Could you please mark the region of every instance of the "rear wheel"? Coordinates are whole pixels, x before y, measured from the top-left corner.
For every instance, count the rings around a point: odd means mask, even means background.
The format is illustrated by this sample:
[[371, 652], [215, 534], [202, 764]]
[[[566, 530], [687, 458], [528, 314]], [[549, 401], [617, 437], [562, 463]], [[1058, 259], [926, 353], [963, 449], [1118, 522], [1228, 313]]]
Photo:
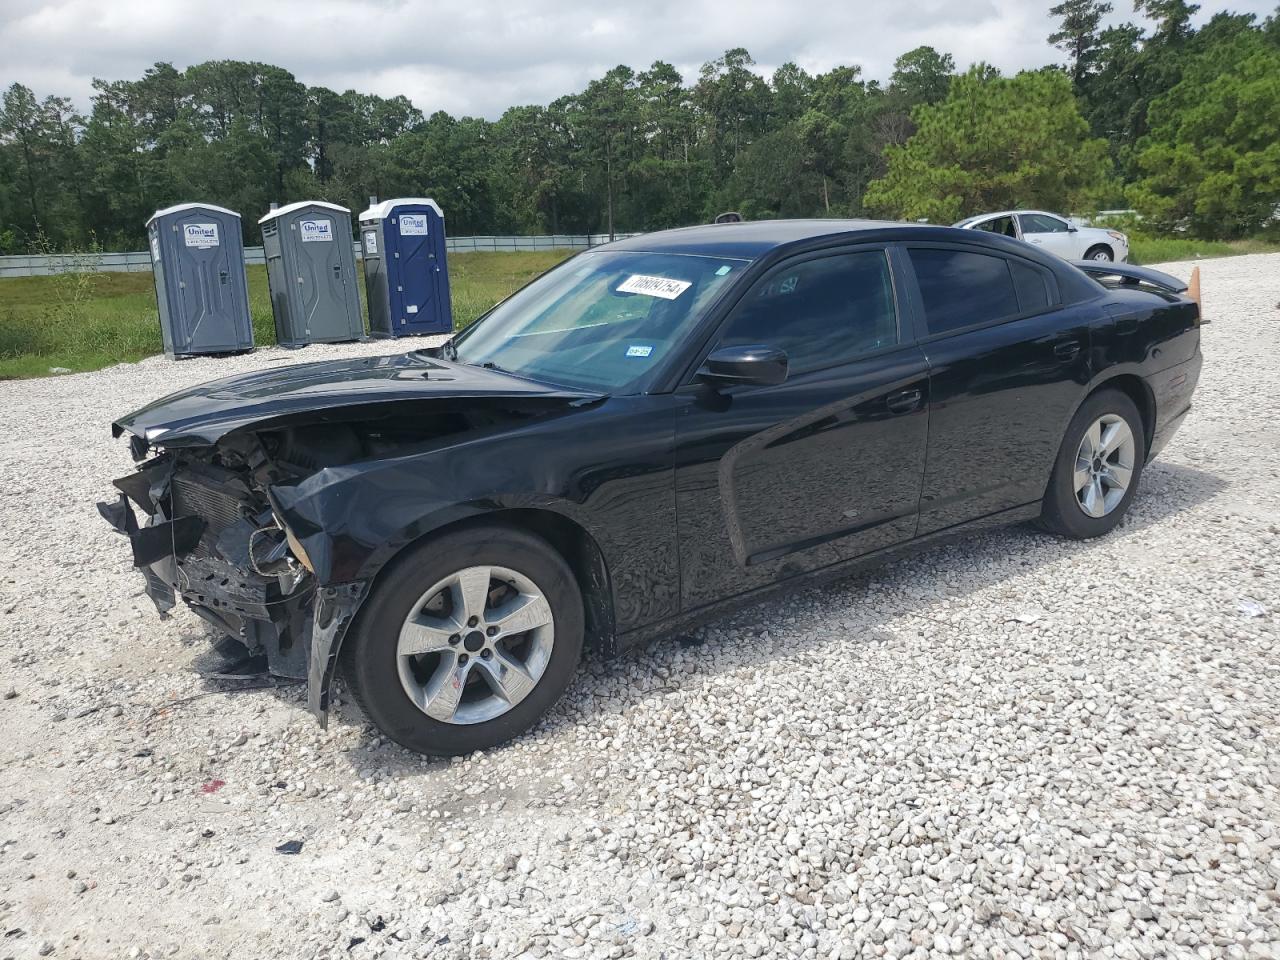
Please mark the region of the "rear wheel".
[[1105, 262], [1110, 262], [1114, 260], [1113, 252], [1110, 247], [1100, 244], [1092, 247], [1087, 250], [1085, 256], [1086, 260]]
[[583, 636], [582, 600], [575, 579], [562, 557], [546, 541], [521, 531], [494, 526], [468, 528], [425, 542], [400, 559], [375, 589], [344, 652], [344, 671], [355, 699], [377, 727], [395, 742], [425, 755], [457, 755], [497, 745], [527, 730], [556, 702], [570, 681], [580, 656]]
[[1104, 535], [1120, 523], [1134, 496], [1144, 464], [1145, 442], [1141, 418], [1132, 400], [1120, 390], [1106, 389], [1091, 395], [1072, 419], [1060, 449], [1043, 503], [1042, 522], [1049, 529], [1076, 540]]

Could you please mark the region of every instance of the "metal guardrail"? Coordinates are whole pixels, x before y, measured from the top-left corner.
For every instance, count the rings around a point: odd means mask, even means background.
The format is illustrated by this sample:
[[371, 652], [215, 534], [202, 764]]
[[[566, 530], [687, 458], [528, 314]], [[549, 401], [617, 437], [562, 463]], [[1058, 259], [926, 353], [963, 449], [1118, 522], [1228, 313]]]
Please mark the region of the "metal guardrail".
[[[73, 272], [150, 272], [152, 268], [148, 251], [90, 254], [17, 255], [0, 256], [0, 278], [14, 277], [45, 276]], [[450, 237], [446, 240], [448, 252], [507, 252], [564, 249], [583, 249], [609, 242], [608, 234], [581, 235], [493, 236]], [[263, 247], [245, 247], [245, 263], [261, 265], [265, 263]], [[352, 242], [357, 259], [361, 256], [360, 242]], [[638, 234], [618, 233], [614, 238], [623, 239]]]

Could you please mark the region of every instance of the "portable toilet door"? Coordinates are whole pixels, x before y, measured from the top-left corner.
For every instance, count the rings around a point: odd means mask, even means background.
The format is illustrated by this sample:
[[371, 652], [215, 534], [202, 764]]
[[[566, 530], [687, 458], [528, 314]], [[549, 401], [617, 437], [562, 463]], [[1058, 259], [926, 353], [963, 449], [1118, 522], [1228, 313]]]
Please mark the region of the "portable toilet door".
[[348, 208], [321, 201], [301, 201], [271, 211], [260, 220], [278, 342], [285, 346], [300, 346], [315, 342], [341, 342], [362, 339], [364, 331], [356, 284], [355, 260], [351, 238], [351, 217]]
[[371, 336], [393, 337], [452, 332], [453, 324], [448, 274], [444, 216], [438, 204], [432, 199], [408, 198], [383, 201], [364, 211], [360, 218], [367, 300], [369, 304]]
[[186, 203], [156, 211], [147, 224], [165, 352], [169, 357], [245, 351], [253, 348], [253, 334], [248, 298], [240, 214], [214, 205]]

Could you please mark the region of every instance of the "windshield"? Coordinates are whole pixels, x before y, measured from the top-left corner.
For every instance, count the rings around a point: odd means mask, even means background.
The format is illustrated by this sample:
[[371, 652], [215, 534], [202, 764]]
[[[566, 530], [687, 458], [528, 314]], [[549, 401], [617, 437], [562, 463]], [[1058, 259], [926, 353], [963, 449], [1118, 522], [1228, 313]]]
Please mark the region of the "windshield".
[[459, 335], [454, 342], [457, 360], [472, 364], [486, 364], [520, 376], [588, 390], [618, 394], [639, 391], [647, 377], [678, 345], [721, 291], [749, 265], [747, 260], [625, 251], [583, 253], [541, 277], [496, 307], [487, 317]]

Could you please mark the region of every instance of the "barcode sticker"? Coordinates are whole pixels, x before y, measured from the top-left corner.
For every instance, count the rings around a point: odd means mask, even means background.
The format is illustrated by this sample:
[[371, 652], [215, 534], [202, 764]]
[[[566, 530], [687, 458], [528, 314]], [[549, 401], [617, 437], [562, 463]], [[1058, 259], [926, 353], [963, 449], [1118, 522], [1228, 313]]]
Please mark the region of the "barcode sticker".
[[639, 294], [673, 300], [678, 297], [691, 286], [691, 282], [678, 280], [656, 276], [642, 275], [632, 275], [617, 288], [617, 292]]

